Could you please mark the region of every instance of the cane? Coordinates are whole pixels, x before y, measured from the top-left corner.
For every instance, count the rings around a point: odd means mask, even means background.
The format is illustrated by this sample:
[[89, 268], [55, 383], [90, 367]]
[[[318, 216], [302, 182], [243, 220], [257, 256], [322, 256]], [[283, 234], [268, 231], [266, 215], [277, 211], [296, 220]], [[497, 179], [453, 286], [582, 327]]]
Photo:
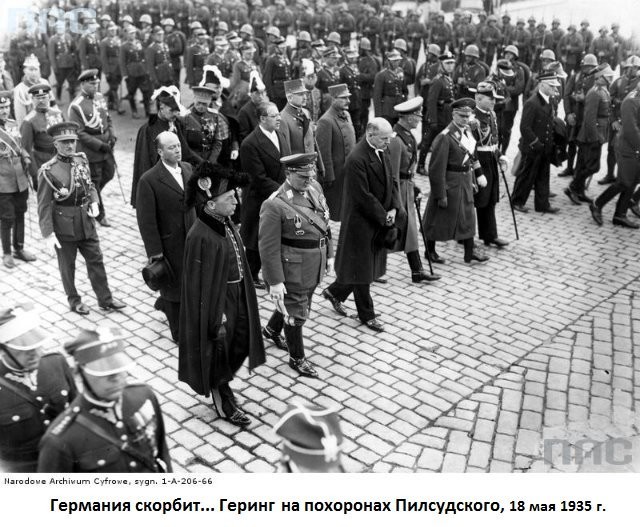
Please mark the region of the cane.
[[419, 227], [425, 247], [425, 253], [428, 263], [431, 276], [434, 275], [431, 257], [427, 244], [427, 240], [422, 220], [422, 216], [420, 211], [421, 199], [419, 196], [414, 196], [414, 203], [416, 208], [416, 212], [419, 223]]
[[513, 220], [514, 228], [516, 236], [516, 240], [519, 240], [519, 237], [517, 225], [515, 212], [513, 206], [512, 199], [505, 173], [502, 167], [498, 167], [502, 176], [505, 186], [509, 202]]
[[125, 196], [124, 189], [122, 184], [121, 177], [115, 157], [114, 153], [112, 151], [111, 154], [113, 160], [114, 166], [114, 170], [119, 186], [121, 194], [123, 198], [123, 202], [127, 205], [127, 201]]

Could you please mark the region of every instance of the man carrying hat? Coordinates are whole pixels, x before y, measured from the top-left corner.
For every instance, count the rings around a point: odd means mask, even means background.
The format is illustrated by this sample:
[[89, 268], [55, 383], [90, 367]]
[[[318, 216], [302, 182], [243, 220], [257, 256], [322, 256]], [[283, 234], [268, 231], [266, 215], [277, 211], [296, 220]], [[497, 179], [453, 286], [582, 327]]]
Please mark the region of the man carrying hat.
[[263, 75], [264, 82], [269, 99], [277, 105], [279, 111], [282, 111], [287, 101], [284, 85], [284, 82], [291, 79], [291, 64], [286, 54], [286, 40], [282, 37], [278, 37], [274, 42], [275, 45], [272, 53], [267, 59], [264, 66]]
[[402, 55], [396, 50], [392, 50], [386, 55], [388, 66], [375, 75], [373, 90], [374, 113], [376, 117], [382, 117], [388, 120], [392, 126], [397, 122], [398, 117], [393, 107], [405, 100], [408, 94], [407, 84], [404, 73], [401, 66], [402, 60]]
[[431, 191], [423, 220], [423, 224], [431, 259], [435, 263], [445, 263], [443, 259], [436, 253], [436, 241], [458, 240], [464, 244], [464, 261], [469, 264], [473, 261], [486, 262], [489, 258], [476, 252], [473, 238], [476, 231], [476, 226], [473, 202], [474, 186], [482, 188], [486, 187], [487, 181], [475, 156], [476, 142], [469, 128], [469, 120], [476, 105], [473, 99], [466, 98], [456, 100], [451, 104], [453, 121], [434, 139], [428, 172], [431, 187]]
[[475, 121], [470, 125], [473, 136], [476, 141], [476, 151], [478, 160], [487, 181], [487, 185], [479, 189], [474, 198], [477, 216], [478, 228], [478, 236], [487, 246], [494, 245], [499, 248], [507, 246], [509, 242], [499, 239], [498, 234], [495, 213], [495, 205], [499, 200], [500, 188], [500, 170], [507, 171], [507, 159], [499, 150], [499, 131], [498, 118], [494, 109], [497, 100], [503, 100], [501, 96], [497, 94], [495, 85], [490, 82], [480, 82], [475, 90]]
[[147, 115], [149, 111], [149, 100], [153, 89], [150, 82], [146, 65], [144, 48], [137, 35], [137, 29], [132, 25], [125, 29], [125, 41], [120, 48], [120, 56], [119, 60], [122, 77], [125, 81], [127, 89], [127, 97], [131, 106], [132, 118], [137, 119], [138, 115], [135, 99], [136, 92], [140, 90], [142, 94], [144, 110]]
[[270, 296], [275, 305], [275, 311], [263, 333], [266, 338], [273, 338], [276, 328], [284, 326], [284, 332], [288, 350], [290, 367], [303, 376], [318, 377], [317, 373], [305, 356], [302, 328], [309, 316], [313, 294], [325, 273], [332, 274], [334, 265], [333, 249], [329, 224], [329, 210], [320, 185], [315, 181], [317, 153], [313, 152], [288, 155], [279, 160], [284, 167], [286, 182], [264, 202], [260, 210], [259, 247], [264, 280], [268, 284]]
[[398, 185], [400, 199], [402, 206], [407, 212], [407, 223], [401, 230], [395, 249], [404, 251], [410, 267], [412, 282], [417, 283], [424, 281], [439, 280], [439, 276], [425, 273], [420, 258], [417, 226], [418, 214], [415, 204], [415, 197], [421, 192], [416, 186], [414, 180], [417, 162], [417, 145], [412, 133], [422, 121], [422, 97], [416, 97], [393, 107], [400, 117], [394, 128], [394, 135], [389, 145], [390, 163], [394, 179]]
[[343, 440], [343, 435], [340, 428], [340, 421], [336, 409], [304, 404], [288, 405], [287, 410], [273, 428], [274, 432], [282, 439], [280, 467], [280, 472], [291, 473], [305, 472], [318, 473], [325, 473], [344, 472], [340, 457]]
[[[24, 215], [27, 209], [28, 190], [29, 184], [26, 168], [31, 162], [29, 154], [22, 146], [20, 134], [15, 121], [9, 118], [11, 103], [10, 92], [0, 92], [0, 237], [3, 255], [2, 260], [5, 267], [10, 269], [15, 267], [14, 257], [27, 262], [35, 261], [36, 257], [24, 249], [25, 227]], [[12, 244], [14, 254], [12, 256]]]
[[214, 409], [220, 417], [235, 425], [245, 427], [252, 421], [241, 408], [229, 384], [248, 356], [250, 370], [265, 362], [264, 344], [260, 332], [260, 322], [256, 294], [241, 238], [231, 218], [237, 205], [236, 188], [246, 183], [226, 168], [204, 162], [197, 169], [186, 190], [186, 206], [194, 206], [198, 217], [188, 233], [185, 244], [184, 267], [180, 307], [179, 364], [178, 377], [200, 395], [212, 396]]
[[63, 285], [71, 311], [84, 316], [89, 314], [90, 310], [83, 302], [75, 286], [76, 255], [79, 250], [85, 259], [89, 279], [97, 297], [100, 308], [105, 312], [122, 309], [125, 304], [113, 298], [108, 283], [94, 218], [99, 214], [99, 197], [91, 179], [89, 165], [86, 155], [82, 152], [76, 153], [76, 149], [78, 125], [74, 122], [64, 122], [49, 127], [48, 132], [52, 136], [57, 155], [40, 167], [38, 190], [38, 213], [41, 232], [51, 253], [56, 253]]
[[128, 473], [160, 473], [172, 471], [171, 462], [166, 442], [163, 418], [157, 398], [147, 384], [127, 383], [129, 371], [135, 364], [125, 351], [125, 344], [120, 333], [113, 329], [102, 327], [81, 330], [76, 339], [64, 345], [65, 351], [74, 358], [84, 388], [65, 411], [55, 419], [41, 441], [38, 462], [38, 472], [71, 473], [75, 472]]
[[558, 89], [561, 85], [554, 72], [543, 72], [538, 77], [538, 85], [536, 90], [524, 103], [520, 126], [520, 138], [519, 147], [522, 157], [516, 173], [512, 199], [514, 209], [526, 213], [529, 209], [525, 206], [532, 188], [535, 192], [534, 207], [537, 212], [557, 213], [559, 209], [551, 206], [549, 202], [549, 184], [551, 159], [555, 151], [554, 136], [554, 110], [552, 98], [559, 95]]
[[42, 329], [39, 315], [31, 304], [20, 304], [7, 308], [0, 308], [0, 472], [36, 472], [38, 456], [38, 445], [48, 426], [69, 404], [76, 396], [77, 392], [74, 379], [66, 360], [60, 353], [42, 354], [43, 347], [48, 339], [46, 332]]
[[110, 115], [105, 98], [99, 90], [100, 82], [100, 74], [98, 69], [90, 69], [82, 72], [77, 79], [80, 83], [81, 92], [71, 103], [68, 110], [69, 120], [78, 124], [78, 133], [79, 151], [84, 152], [89, 162], [91, 177], [99, 199], [99, 215], [95, 218], [102, 226], [107, 227], [111, 225], [106, 217], [102, 196], [102, 191], [106, 184], [113, 179], [115, 171], [115, 161], [113, 151], [116, 139]]

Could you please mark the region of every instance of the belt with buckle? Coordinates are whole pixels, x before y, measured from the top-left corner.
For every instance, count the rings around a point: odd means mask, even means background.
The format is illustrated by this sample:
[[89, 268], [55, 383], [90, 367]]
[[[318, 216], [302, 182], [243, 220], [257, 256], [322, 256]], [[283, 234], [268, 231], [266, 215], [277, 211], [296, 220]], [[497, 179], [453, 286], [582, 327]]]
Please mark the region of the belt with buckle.
[[322, 248], [327, 245], [327, 237], [323, 237], [318, 240], [306, 239], [296, 239], [282, 238], [281, 242], [283, 246], [284, 245], [291, 247], [303, 249], [307, 249]]
[[494, 152], [498, 150], [498, 146], [496, 145], [491, 145], [487, 146], [478, 146], [477, 149], [478, 152]]

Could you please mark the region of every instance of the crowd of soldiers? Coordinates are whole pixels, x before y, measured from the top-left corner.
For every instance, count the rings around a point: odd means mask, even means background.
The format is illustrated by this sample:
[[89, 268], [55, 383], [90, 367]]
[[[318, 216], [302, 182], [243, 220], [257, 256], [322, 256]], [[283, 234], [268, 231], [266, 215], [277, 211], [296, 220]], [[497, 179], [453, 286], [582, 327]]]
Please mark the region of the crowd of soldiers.
[[[148, 259], [144, 280], [159, 296], [154, 307], [164, 313], [180, 354], [178, 377], [201, 395], [211, 395], [218, 415], [239, 427], [251, 424], [229, 384], [246, 357], [252, 369], [265, 362], [264, 340], [287, 352], [290, 368], [303, 377], [320, 377], [306, 353], [301, 329], [310, 315], [313, 293], [326, 273], [337, 279], [321, 293], [340, 317], [348, 315], [343, 301], [353, 293], [360, 322], [375, 333], [386, 330], [375, 313], [370, 284], [385, 281], [387, 253], [405, 252], [413, 284], [439, 280], [431, 266], [446, 264], [435, 243], [454, 239], [463, 245], [466, 264], [490, 259], [473, 244], [476, 233], [486, 246], [502, 249], [509, 244], [498, 236], [495, 209], [508, 166], [506, 155], [517, 114], [522, 109], [512, 209], [524, 213], [532, 189], [537, 212], [557, 213], [549, 187], [550, 165], [568, 164], [558, 177], [574, 177], [564, 193], [575, 204], [588, 203], [593, 219], [601, 226], [603, 206], [620, 193], [613, 224], [638, 229], [627, 210], [640, 217], [640, 192], [635, 192], [640, 156], [640, 59], [635, 41], [621, 37], [616, 23], [593, 36], [588, 21], [562, 29], [561, 23], [518, 19], [456, 11], [448, 22], [443, 12], [399, 14], [377, 0], [335, 3], [275, 0], [273, 4], [232, 2], [112, 2], [60, 5], [32, 11], [17, 31], [0, 65], [0, 219], [4, 268], [37, 258], [25, 248], [24, 217], [30, 187], [37, 192], [40, 229], [51, 254], [56, 256], [70, 310], [82, 316], [90, 312], [74, 285], [76, 253], [81, 252], [100, 308], [105, 313], [127, 308], [109, 288], [96, 226], [111, 227], [101, 190], [119, 173], [113, 152], [118, 142], [111, 115], [128, 113], [120, 102], [127, 99], [131, 117], [140, 119], [138, 90], [146, 118], [136, 137], [131, 199]], [[0, 457], [7, 470], [110, 471], [171, 470], [160, 408], [152, 392], [143, 385], [126, 386], [127, 358], [121, 338], [100, 328], [82, 334], [65, 348], [75, 359], [84, 390], [78, 397], [72, 375], [59, 360], [39, 358], [43, 340], [36, 323], [20, 307], [0, 313], [0, 382], [0, 415], [11, 429], [1, 446]], [[312, 460], [285, 459], [288, 467], [315, 463], [315, 456], [328, 456], [324, 441], [330, 427], [332, 442], [341, 437], [331, 411], [296, 408], [287, 417], [315, 423], [311, 433], [282, 434], [292, 451], [308, 453]], [[594, 201], [584, 193], [592, 177], [599, 172], [602, 146], [608, 143], [607, 174], [599, 183], [611, 185]], [[266, 289], [275, 307], [266, 326], [260, 327], [256, 289]], [[415, 174], [428, 175], [430, 186], [424, 214]], [[64, 385], [41, 382], [53, 366]], [[338, 242], [332, 241], [330, 220], [341, 223]], [[418, 244], [421, 236], [430, 272], [424, 270]], [[336, 469], [336, 444], [330, 455]], [[70, 99], [62, 100], [65, 82]], [[184, 107], [184, 93], [194, 102]], [[421, 142], [413, 135], [422, 126]]]

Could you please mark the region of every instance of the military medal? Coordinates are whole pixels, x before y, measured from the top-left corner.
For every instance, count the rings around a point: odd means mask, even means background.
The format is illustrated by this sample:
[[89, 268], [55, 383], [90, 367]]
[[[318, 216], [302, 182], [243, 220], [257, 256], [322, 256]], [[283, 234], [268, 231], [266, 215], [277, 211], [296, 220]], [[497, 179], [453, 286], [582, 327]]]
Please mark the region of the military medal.
[[294, 219], [294, 225], [296, 229], [295, 231], [295, 235], [298, 236], [303, 236], [305, 233], [305, 231], [301, 229], [302, 225], [302, 222], [300, 217], [296, 214], [296, 215]]

